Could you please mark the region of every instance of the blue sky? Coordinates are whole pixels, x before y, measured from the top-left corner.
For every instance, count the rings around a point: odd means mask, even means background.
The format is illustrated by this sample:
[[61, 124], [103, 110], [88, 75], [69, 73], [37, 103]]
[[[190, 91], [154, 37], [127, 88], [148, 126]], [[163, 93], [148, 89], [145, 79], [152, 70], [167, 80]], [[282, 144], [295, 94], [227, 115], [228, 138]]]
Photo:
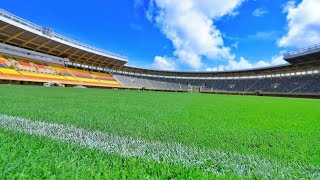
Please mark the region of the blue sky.
[[319, 0], [299, 0], [295, 1], [275, 0], [231, 0], [227, 1], [205, 0], [200, 1], [196, 0], [132, 0], [107, 1], [99, 0], [83, 1], [49, 0], [42, 2], [35, 0], [22, 1], [18, 0], [2, 0], [1, 8], [37, 24], [51, 28], [57, 32], [83, 42], [111, 51], [122, 54], [128, 57], [129, 61], [128, 65], [147, 68], [189, 71], [223, 70], [252, 68], [264, 66], [277, 65], [283, 63], [281, 56], [283, 52], [310, 45], [320, 42], [320, 27]]

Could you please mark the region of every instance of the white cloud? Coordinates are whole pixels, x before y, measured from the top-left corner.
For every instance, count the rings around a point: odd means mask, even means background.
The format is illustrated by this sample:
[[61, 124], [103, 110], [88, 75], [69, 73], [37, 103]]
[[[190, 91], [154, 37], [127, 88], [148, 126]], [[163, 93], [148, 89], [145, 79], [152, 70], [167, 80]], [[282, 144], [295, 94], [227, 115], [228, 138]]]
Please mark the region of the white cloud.
[[257, 8], [259, 9], [255, 9], [252, 14], [253, 16], [258, 17], [262, 17], [268, 13], [268, 11], [266, 9], [262, 8]]
[[172, 59], [168, 58], [160, 57], [161, 56], [156, 56], [152, 65], [153, 70], [154, 69], [163, 70], [175, 70], [175, 63]]
[[254, 34], [249, 35], [248, 38], [252, 39], [265, 40], [274, 40], [278, 39], [281, 35], [280, 33], [281, 33], [280, 31], [276, 31], [272, 30], [274, 31], [261, 31]]
[[204, 0], [151, 0], [149, 4], [149, 8], [146, 13], [147, 18], [156, 24], [166, 36], [170, 40], [171, 40], [175, 49], [173, 53], [177, 62], [181, 64], [196, 69], [200, 69], [204, 63], [200, 60], [204, 57], [212, 60], [217, 59], [225, 59], [230, 60], [236, 57], [230, 52], [230, 48], [225, 46], [220, 30], [215, 26], [215, 22], [224, 16], [229, 15], [233, 15], [236, 8], [241, 4], [243, 0], [230, 0], [226, 1]]
[[147, 8], [145, 15], [146, 13], [146, 17], [151, 23], [153, 20], [153, 18], [155, 10], [155, 5], [154, 0], [150, 0], [149, 2], [148, 9]]
[[287, 62], [283, 59], [283, 55], [279, 55], [277, 56], [272, 57], [272, 61], [271, 61], [270, 65], [274, 65], [272, 66], [277, 65], [281, 65], [289, 63]]
[[233, 60], [229, 61], [228, 69], [232, 70], [241, 69], [252, 69], [254, 65], [253, 65], [247, 60], [243, 57], [241, 57], [239, 61], [237, 61]]
[[229, 17], [235, 17], [239, 15], [241, 13], [238, 11], [233, 11], [227, 15], [231, 16]]
[[236, 42], [232, 44], [231, 43], [231, 47], [236, 48], [234, 49], [238, 49], [239, 45], [239, 44], [240, 43]]
[[278, 47], [303, 47], [315, 44], [320, 43], [320, 0], [303, 0], [299, 5], [295, 5], [294, 1], [289, 1], [284, 7], [282, 12], [287, 13], [288, 31], [286, 35], [281, 38], [278, 42]]
[[282, 12], [284, 13], [288, 13], [289, 10], [293, 8], [295, 8], [295, 2], [296, 4], [295, 0], [291, 0], [289, 1], [283, 5], [283, 8]]
[[222, 65], [217, 66], [219, 67], [210, 68], [206, 68], [206, 71], [211, 72], [222, 71], [226, 70], [224, 68], [226, 67]]
[[216, 71], [235, 70], [240, 70], [257, 68], [261, 68], [271, 66], [282, 65], [287, 63], [287, 62], [283, 60], [283, 56], [282, 55], [278, 55], [273, 57], [272, 57], [271, 61], [267, 61], [261, 60], [255, 63], [252, 63], [248, 60], [243, 57], [241, 57], [239, 61], [233, 60], [229, 60], [228, 64], [224, 66], [222, 65], [212, 68], [207, 68], [206, 71]]

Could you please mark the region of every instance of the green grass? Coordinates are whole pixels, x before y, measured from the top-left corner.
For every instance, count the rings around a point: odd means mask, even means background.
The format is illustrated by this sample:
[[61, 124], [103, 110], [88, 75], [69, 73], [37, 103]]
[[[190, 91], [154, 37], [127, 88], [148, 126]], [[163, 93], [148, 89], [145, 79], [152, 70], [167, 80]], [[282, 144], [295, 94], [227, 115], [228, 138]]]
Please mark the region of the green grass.
[[[304, 99], [239, 96], [175, 93], [126, 91], [91, 89], [68, 89], [1, 85], [0, 90], [0, 114], [16, 116], [49, 122], [72, 125], [94, 131], [100, 131], [117, 135], [154, 141], [178, 143], [205, 149], [255, 156], [285, 163], [320, 166], [320, 100]], [[1, 156], [0, 169], [8, 169], [4, 175], [15, 176], [22, 172], [36, 176], [38, 172], [32, 170], [37, 169], [44, 175], [51, 176], [63, 175], [76, 177], [72, 172], [76, 172], [89, 178], [102, 173], [115, 173], [116, 177], [123, 177], [118, 173], [123, 173], [131, 177], [137, 177], [135, 172], [141, 173], [143, 177], [163, 177], [171, 175], [182, 178], [194, 174], [198, 177], [207, 176], [208, 174], [197, 169], [185, 169], [181, 166], [162, 164], [129, 158], [116, 157], [92, 150], [87, 150], [56, 142], [26, 135], [19, 139], [20, 135], [5, 131], [0, 131], [1, 140], [4, 138], [5, 145], [0, 147]], [[46, 150], [40, 154], [34, 154], [20, 162], [16, 157], [25, 157], [24, 151], [36, 152], [39, 145]], [[84, 161], [76, 160], [72, 164], [64, 163], [77, 157], [87, 157]], [[18, 156], [4, 155], [12, 147], [18, 147], [11, 150]], [[59, 171], [55, 168], [58, 163], [63, 164]], [[123, 167], [122, 161], [128, 162], [128, 166]], [[13, 162], [9, 168], [5, 162]], [[42, 158], [43, 163], [34, 163]], [[69, 155], [69, 159], [61, 158]], [[101, 165], [105, 168], [95, 168]], [[80, 162], [83, 166], [77, 167]], [[50, 155], [50, 151], [56, 152]], [[92, 162], [97, 163], [93, 167]], [[33, 162], [33, 166], [28, 165]], [[87, 170], [91, 168], [92, 172]]]
[[181, 166], [155, 162], [131, 158], [124, 158], [114, 155], [109, 155], [99, 151], [95, 150], [82, 149], [82, 148], [38, 137], [5, 131], [0, 129], [0, 178], [16, 179], [20, 178], [27, 179], [93, 179], [144, 179], [158, 177], [165, 179], [177, 178], [181, 179], [194, 178], [192, 179], [214, 178], [214, 175], [195, 168], [191, 168], [187, 169]]

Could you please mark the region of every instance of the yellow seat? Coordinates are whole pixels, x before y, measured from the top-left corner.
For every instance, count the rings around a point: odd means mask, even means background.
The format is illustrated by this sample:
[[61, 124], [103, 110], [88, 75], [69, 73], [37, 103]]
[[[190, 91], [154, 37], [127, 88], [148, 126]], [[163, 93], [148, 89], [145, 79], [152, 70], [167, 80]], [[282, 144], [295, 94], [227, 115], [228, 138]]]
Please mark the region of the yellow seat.
[[90, 72], [94, 75], [97, 75], [105, 77], [112, 77], [109, 73], [105, 73], [95, 72]]
[[99, 83], [99, 81], [95, 79], [83, 78], [81, 78], [77, 77], [78, 80], [84, 82], [90, 82], [95, 83]]
[[121, 85], [116, 81], [112, 81], [100, 80], [101, 83], [113, 85]]
[[0, 68], [0, 71], [5, 74], [14, 75], [20, 75], [20, 73], [13, 69], [5, 68]]
[[40, 78], [51, 79], [55, 79], [64, 80], [66, 79], [62, 76], [54, 75], [46, 74], [42, 74], [30, 72], [26, 72], [22, 71], [20, 73], [25, 76]]
[[64, 76], [67, 80], [74, 81], [78, 81], [75, 77], [69, 76]]

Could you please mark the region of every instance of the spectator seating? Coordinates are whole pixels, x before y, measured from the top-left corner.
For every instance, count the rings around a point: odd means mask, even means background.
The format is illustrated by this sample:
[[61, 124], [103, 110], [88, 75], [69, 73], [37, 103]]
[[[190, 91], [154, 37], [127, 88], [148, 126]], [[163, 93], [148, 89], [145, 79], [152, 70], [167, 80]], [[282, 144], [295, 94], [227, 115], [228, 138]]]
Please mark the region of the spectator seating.
[[121, 74], [114, 74], [114, 77], [125, 87], [132, 87], [139, 88], [144, 87], [150, 89], [157, 89], [180, 90], [187, 90], [195, 86], [200, 87], [204, 90], [209, 91], [223, 91], [246, 92], [262, 92], [285, 93], [320, 93], [320, 75], [305, 75], [286, 77], [261, 78], [249, 79], [184, 79], [160, 78], [162, 77], [137, 76], [131, 75], [129, 76]]
[[91, 76], [96, 79], [98, 79], [99, 82], [104, 84], [108, 84], [116, 86], [119, 86], [120, 88], [120, 83], [115, 80], [110, 74], [106, 73], [95, 72], [91, 72]]
[[223, 91], [246, 92], [259, 92], [282, 93], [320, 93], [320, 74], [294, 76], [246, 79], [196, 79], [155, 77], [147, 76], [127, 75], [116, 73], [112, 75], [108, 73], [91, 71], [69, 67], [65, 67], [57, 64], [44, 64], [39, 62], [23, 60], [10, 57], [4, 57], [0, 56], [0, 79], [4, 80], [27, 81], [43, 83], [54, 82], [67, 85], [78, 85], [102, 87], [126, 87], [154, 89], [165, 90], [187, 90], [193, 87], [201, 87], [203, 90], [216, 92]]
[[52, 64], [48, 65], [36, 62], [31, 62], [24, 60], [17, 59], [10, 57], [4, 57], [0, 56], [0, 79], [8, 80], [23, 81], [37, 82], [42, 83], [53, 82], [70, 85], [79, 85], [103, 87], [118, 87], [122, 86], [109, 74], [99, 73], [92, 73], [88, 71], [84, 70], [77, 69], [71, 68], [66, 68], [61, 65]]

